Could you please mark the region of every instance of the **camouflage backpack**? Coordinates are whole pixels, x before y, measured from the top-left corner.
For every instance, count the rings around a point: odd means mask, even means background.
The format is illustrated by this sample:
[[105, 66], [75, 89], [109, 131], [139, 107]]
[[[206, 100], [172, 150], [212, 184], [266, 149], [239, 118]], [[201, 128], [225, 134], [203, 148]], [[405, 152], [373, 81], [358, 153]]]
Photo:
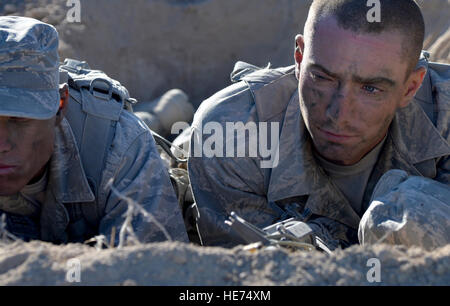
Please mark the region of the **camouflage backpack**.
[[[133, 112], [132, 106], [138, 101], [130, 97], [128, 90], [117, 81], [110, 78], [104, 72], [97, 70], [92, 70], [86, 62], [70, 59], [66, 59], [60, 67], [60, 83], [68, 83], [70, 99], [66, 116], [75, 137], [85, 173], [92, 191], [97, 198], [97, 186], [99, 186], [107, 154], [113, 140], [116, 125], [119, 120], [122, 111]], [[186, 224], [188, 233], [196, 241], [196, 231], [189, 230], [191, 222], [186, 221], [194, 218], [188, 214], [193, 210], [188, 209], [192, 204], [189, 181], [185, 165], [187, 160], [174, 156], [171, 151], [172, 143], [150, 129], [162, 157], [171, 161], [168, 171], [171, 180]], [[71, 219], [80, 220], [85, 218], [94, 232], [102, 214], [102, 208], [97, 205], [71, 205], [70, 210]], [[92, 139], [95, 139], [96, 147], [87, 145], [93, 143]]]
[[[98, 70], [92, 70], [86, 62], [70, 59], [66, 59], [60, 67], [60, 84], [67, 83], [69, 87], [69, 102], [66, 117], [73, 131], [85, 173], [93, 194], [98, 198], [98, 190], [108, 151], [112, 143], [115, 133], [116, 125], [119, 120], [122, 111], [132, 111], [132, 104], [137, 103], [135, 99], [130, 98], [128, 90], [117, 81], [110, 78], [103, 72]], [[101, 208], [96, 205], [71, 205], [69, 211], [71, 219], [79, 220], [83, 215], [94, 231], [101, 218]], [[96, 146], [88, 146], [89, 143], [96, 143]]]

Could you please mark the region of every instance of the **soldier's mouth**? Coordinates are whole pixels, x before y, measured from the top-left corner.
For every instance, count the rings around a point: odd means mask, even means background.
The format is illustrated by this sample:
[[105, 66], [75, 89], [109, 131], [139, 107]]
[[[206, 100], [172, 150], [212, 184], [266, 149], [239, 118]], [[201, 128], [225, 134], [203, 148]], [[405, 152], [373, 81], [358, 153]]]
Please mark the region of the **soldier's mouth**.
[[0, 175], [5, 175], [13, 173], [16, 170], [17, 166], [10, 165], [0, 164]]
[[335, 142], [345, 142], [352, 139], [356, 137], [356, 136], [344, 134], [337, 134], [327, 130], [321, 128], [317, 126], [317, 129], [323, 138], [327, 139], [328, 141]]

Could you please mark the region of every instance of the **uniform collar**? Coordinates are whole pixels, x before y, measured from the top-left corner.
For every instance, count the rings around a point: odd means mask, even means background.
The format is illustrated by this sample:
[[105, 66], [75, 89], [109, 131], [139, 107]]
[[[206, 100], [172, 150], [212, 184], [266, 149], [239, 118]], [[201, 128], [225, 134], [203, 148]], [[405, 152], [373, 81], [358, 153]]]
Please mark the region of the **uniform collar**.
[[66, 209], [63, 204], [66, 203], [80, 203], [93, 202], [95, 198], [91, 190], [84, 172], [75, 139], [71, 128], [67, 120], [63, 119], [56, 131], [54, 151], [49, 166], [49, 180], [46, 195], [46, 199], [42, 206], [40, 222], [42, 240], [57, 243], [65, 243], [69, 240], [65, 229], [71, 220]]
[[[435, 97], [433, 97], [433, 85], [437, 84], [439, 80], [433, 79], [434, 72], [430, 69], [428, 61], [429, 54], [423, 51], [418, 66], [428, 69], [420, 88], [416, 94], [412, 102], [406, 107], [398, 111], [390, 127], [390, 133], [392, 136], [392, 141], [395, 148], [411, 165], [450, 154], [450, 146], [447, 141], [436, 128], [430, 119], [435, 116], [436, 106], [440, 102], [435, 102]], [[424, 111], [426, 109], [429, 115]]]
[[70, 203], [91, 202], [95, 200], [94, 196], [89, 185], [82, 165], [80, 156], [72, 130], [67, 120], [64, 118], [56, 132], [54, 152], [50, 161], [49, 176], [49, 186], [52, 188], [55, 198], [62, 203]]
[[412, 165], [428, 160], [434, 159], [443, 156], [450, 155], [450, 146], [433, 124], [420, 106], [413, 100], [408, 106], [398, 111], [390, 127], [390, 132], [394, 146], [396, 146], [396, 150]]

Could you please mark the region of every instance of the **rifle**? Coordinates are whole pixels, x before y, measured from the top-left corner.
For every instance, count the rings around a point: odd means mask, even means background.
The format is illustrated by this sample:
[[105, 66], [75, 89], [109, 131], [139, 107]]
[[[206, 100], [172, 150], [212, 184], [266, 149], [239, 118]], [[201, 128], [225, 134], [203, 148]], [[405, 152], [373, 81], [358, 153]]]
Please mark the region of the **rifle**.
[[261, 229], [243, 219], [234, 212], [230, 213], [229, 220], [224, 221], [241, 240], [241, 243], [248, 245], [247, 249], [272, 248], [284, 247], [289, 249], [298, 250], [305, 250], [310, 251], [317, 250], [331, 254], [333, 248], [315, 234], [313, 230], [307, 223], [291, 218], [274, 224]]

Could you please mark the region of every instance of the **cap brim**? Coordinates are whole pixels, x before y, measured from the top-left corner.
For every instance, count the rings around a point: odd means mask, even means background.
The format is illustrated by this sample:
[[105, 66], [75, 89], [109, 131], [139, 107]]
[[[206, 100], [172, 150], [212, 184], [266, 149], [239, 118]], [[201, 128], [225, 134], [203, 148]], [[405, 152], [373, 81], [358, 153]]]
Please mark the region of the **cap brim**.
[[58, 89], [51, 90], [34, 90], [15, 88], [0, 88], [0, 116], [18, 117], [42, 120], [50, 119], [58, 113], [60, 96]]

